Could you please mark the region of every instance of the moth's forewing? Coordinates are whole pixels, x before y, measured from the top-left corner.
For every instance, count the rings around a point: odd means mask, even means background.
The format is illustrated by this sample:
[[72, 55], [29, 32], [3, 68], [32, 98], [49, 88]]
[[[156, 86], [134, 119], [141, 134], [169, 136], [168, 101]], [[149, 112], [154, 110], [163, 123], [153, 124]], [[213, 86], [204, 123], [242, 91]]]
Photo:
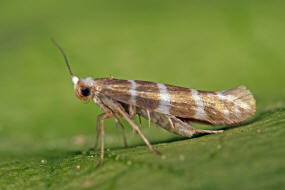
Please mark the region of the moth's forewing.
[[101, 85], [100, 92], [120, 102], [137, 106], [137, 107], [165, 114], [172, 115], [191, 120], [195, 120], [217, 125], [233, 125], [238, 124], [251, 116], [255, 113], [255, 101], [251, 93], [244, 87], [240, 87], [225, 91], [211, 92], [197, 90], [158, 83], [144, 81], [122, 80], [110, 78], [104, 79], [96, 79], [97, 83]]

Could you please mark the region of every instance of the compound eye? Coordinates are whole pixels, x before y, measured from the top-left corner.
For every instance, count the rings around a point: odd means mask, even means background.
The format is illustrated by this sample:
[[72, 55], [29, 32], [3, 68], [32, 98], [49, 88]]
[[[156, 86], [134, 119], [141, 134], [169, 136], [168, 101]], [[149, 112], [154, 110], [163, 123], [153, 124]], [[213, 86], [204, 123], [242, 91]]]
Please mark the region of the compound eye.
[[90, 89], [88, 88], [82, 88], [81, 91], [82, 96], [89, 96], [90, 94]]

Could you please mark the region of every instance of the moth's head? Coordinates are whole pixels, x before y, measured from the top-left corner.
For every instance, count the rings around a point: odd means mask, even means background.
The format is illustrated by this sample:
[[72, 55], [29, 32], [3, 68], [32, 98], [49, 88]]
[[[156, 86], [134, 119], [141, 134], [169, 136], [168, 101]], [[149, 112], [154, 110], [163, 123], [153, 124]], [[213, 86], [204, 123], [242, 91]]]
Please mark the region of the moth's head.
[[90, 100], [94, 94], [94, 83], [95, 83], [94, 79], [90, 77], [84, 78], [79, 78], [75, 76], [72, 76], [72, 81], [74, 85], [74, 90], [76, 97], [85, 102], [89, 102], [87, 101]]

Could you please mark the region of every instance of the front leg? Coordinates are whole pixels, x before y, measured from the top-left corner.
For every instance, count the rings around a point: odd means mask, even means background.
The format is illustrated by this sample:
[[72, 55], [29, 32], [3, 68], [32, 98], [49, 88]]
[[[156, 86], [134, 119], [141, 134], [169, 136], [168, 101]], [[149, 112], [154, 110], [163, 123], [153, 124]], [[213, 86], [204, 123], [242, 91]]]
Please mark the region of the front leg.
[[[101, 124], [100, 125], [101, 141], [100, 156], [100, 158], [98, 164], [96, 166], [97, 169], [102, 163], [104, 158], [104, 121], [105, 119], [113, 117], [113, 113], [111, 112], [107, 112], [109, 113], [103, 113], [99, 115], [98, 115], [97, 119], [98, 118], [97, 122]], [[96, 144], [95, 144], [97, 147], [98, 142], [96, 138]], [[97, 135], [98, 137], [98, 132]]]
[[[99, 97], [98, 94], [95, 94], [95, 96], [93, 98], [94, 103], [98, 104], [101, 109], [105, 111], [105, 113], [111, 114], [113, 115], [109, 117], [114, 117], [116, 124], [118, 124], [120, 128], [122, 134], [123, 140], [125, 147], [128, 147], [126, 138], [124, 132], [124, 128], [122, 124], [118, 118], [109, 107], [107, 107]], [[94, 147], [93, 147], [89, 150], [93, 150], [94, 151], [97, 147], [99, 143], [100, 129], [100, 118], [102, 114], [101, 114], [97, 116], [97, 132]]]
[[[123, 117], [131, 126], [139, 135], [145, 143], [149, 148], [150, 150], [159, 155], [161, 155], [161, 153], [155, 149], [154, 148], [140, 130], [139, 128], [130, 117], [129, 115], [122, 106], [121, 104], [115, 101], [109, 97], [102, 94], [98, 93], [93, 99], [95, 103], [97, 103], [102, 109], [107, 108], [110, 110], [113, 115], [116, 115], [120, 117]], [[101, 136], [102, 134], [102, 125], [103, 125], [101, 121]], [[102, 151], [101, 149], [101, 156], [102, 158], [102, 153], [104, 150]], [[104, 159], [99, 159], [102, 160]], [[102, 149], [102, 146], [101, 147]]]
[[100, 114], [97, 116], [97, 132], [94, 146], [91, 148], [90, 147], [90, 151], [95, 151], [97, 148], [99, 140], [100, 132], [100, 118], [102, 114], [103, 116], [104, 113]]

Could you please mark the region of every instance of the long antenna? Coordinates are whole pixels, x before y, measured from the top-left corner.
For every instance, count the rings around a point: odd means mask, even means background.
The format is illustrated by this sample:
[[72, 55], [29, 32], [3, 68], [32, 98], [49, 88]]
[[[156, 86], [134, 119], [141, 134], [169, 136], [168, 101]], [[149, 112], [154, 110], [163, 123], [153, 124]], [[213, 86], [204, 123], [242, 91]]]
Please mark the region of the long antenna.
[[66, 65], [68, 68], [70, 75], [73, 76], [73, 74], [70, 67], [67, 57], [62, 47], [52, 38], [51, 40], [58, 49], [59, 49], [63, 56], [65, 60]]

